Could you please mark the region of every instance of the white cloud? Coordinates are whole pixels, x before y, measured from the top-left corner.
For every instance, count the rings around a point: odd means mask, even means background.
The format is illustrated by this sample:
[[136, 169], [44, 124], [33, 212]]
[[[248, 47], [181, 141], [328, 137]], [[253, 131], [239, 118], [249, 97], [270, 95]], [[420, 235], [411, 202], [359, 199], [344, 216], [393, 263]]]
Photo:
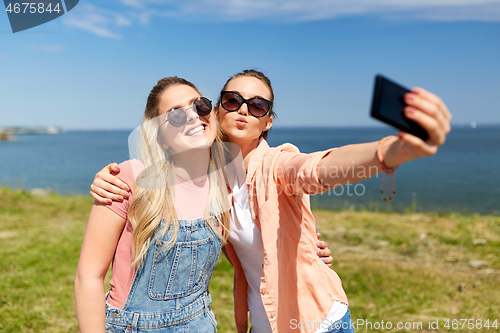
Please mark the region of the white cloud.
[[120, 12], [103, 9], [90, 4], [82, 4], [65, 17], [63, 21], [66, 25], [81, 29], [101, 37], [121, 39], [121, 28], [136, 24], [149, 25], [155, 17], [168, 18], [176, 20], [217, 21], [233, 22], [255, 20], [292, 22], [316, 21], [342, 17], [366, 15], [375, 15], [384, 19], [399, 20], [406, 20], [410, 19], [440, 21], [491, 21], [500, 22], [500, 0], [318, 0], [193, 0], [189, 1], [167, 0], [120, 0], [122, 5]]
[[135, 8], [143, 8], [144, 6], [144, 2], [140, 0], [122, 0], [122, 3], [126, 5], [127, 6]]
[[75, 8], [69, 15], [68, 15], [63, 19], [64, 24], [86, 31], [101, 37], [116, 39], [121, 39], [122, 37], [118, 31], [118, 27], [125, 26], [130, 26], [132, 22], [120, 14], [102, 9], [89, 4], [83, 4]]
[[477, 5], [469, 4], [471, 5], [456, 6], [452, 8], [439, 8], [439, 10], [429, 10], [417, 12], [415, 16], [418, 18], [437, 21], [496, 21], [496, 22], [500, 21], [500, 5], [496, 4], [495, 6]]
[[48, 53], [52, 53], [61, 51], [65, 49], [66, 48], [62, 45], [56, 44], [46, 44], [36, 45], [30, 44], [32, 45], [27, 45], [28, 48], [32, 50], [40, 51]]
[[395, 18], [398, 14], [403, 18], [412, 18], [429, 20], [452, 21], [456, 20], [493, 21], [500, 21], [500, 0], [359, 0], [355, 1], [341, 0], [205, 0], [184, 1], [158, 0], [122, 0], [123, 4], [136, 8], [142, 8], [145, 12], [154, 8], [158, 11], [154, 13], [150, 12], [140, 22], [149, 22], [152, 15], [182, 18], [200, 18], [204, 20], [243, 21], [254, 19], [290, 21], [312, 21], [347, 16], [374, 14], [389, 18]]
[[114, 14], [115, 22], [116, 25], [119, 26], [130, 26], [132, 25], [132, 21], [129, 19], [128, 19], [122, 15], [118, 14]]
[[146, 10], [139, 14], [138, 19], [139, 23], [142, 25], [148, 25], [151, 21], [152, 16], [154, 13], [154, 11], [152, 10]]

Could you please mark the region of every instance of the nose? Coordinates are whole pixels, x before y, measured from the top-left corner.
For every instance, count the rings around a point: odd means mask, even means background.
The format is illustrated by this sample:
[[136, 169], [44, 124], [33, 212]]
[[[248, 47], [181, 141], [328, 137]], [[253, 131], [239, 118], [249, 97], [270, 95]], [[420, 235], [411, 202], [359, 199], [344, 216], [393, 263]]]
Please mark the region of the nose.
[[199, 118], [199, 115], [195, 112], [193, 108], [188, 108], [190, 109], [186, 110], [186, 118], [187, 116], [186, 122], [189, 123], [195, 121]]
[[243, 103], [238, 110], [238, 114], [246, 116], [248, 115], [248, 103], [244, 102]]

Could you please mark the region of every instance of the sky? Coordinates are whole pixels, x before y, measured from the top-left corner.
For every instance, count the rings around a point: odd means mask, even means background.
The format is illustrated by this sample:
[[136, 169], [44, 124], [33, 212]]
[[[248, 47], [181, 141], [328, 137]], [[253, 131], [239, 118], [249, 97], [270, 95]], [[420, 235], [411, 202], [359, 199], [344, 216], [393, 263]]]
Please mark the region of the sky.
[[244, 69], [253, 68], [263, 71], [271, 79], [275, 94], [276, 127], [297, 126], [380, 126], [379, 122], [369, 117], [375, 75], [380, 73], [407, 87], [421, 86], [441, 97], [446, 103], [453, 115], [452, 125], [487, 124], [500, 124], [500, 0], [351, 0], [197, 0], [191, 1], [151, 0], [81, 0], [74, 9], [53, 21], [19, 33], [12, 33], [6, 12], [0, 13], [0, 127], [53, 125], [69, 129], [132, 129], [140, 123], [149, 91], [163, 77], [176, 75], [194, 82], [203, 94], [213, 101], [217, 100], [219, 91], [230, 76]]

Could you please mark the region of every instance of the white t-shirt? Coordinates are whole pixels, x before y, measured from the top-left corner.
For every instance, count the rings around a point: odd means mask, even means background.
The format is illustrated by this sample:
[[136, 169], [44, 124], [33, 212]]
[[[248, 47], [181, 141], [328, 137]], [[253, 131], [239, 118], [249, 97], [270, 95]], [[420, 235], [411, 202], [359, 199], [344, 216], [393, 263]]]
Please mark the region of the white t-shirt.
[[[252, 333], [271, 333], [272, 331], [262, 300], [260, 292], [260, 282], [262, 274], [263, 260], [263, 249], [261, 232], [255, 224], [252, 218], [250, 209], [248, 189], [245, 182], [240, 186], [236, 177], [232, 191], [233, 193], [233, 204], [231, 208], [231, 227], [229, 240], [233, 246], [240, 261], [248, 284], [247, 296], [250, 315], [250, 321], [252, 328]], [[344, 316], [348, 309], [347, 305], [334, 300], [331, 310], [318, 329], [315, 333], [323, 333], [330, 325]]]
[[334, 301], [329, 313], [328, 313], [327, 317], [323, 320], [319, 327], [315, 332], [316, 333], [323, 333], [335, 322], [343, 318], [346, 313], [348, 309], [348, 306], [338, 301]]
[[272, 332], [271, 328], [262, 300], [260, 292], [260, 281], [263, 268], [263, 249], [261, 233], [253, 221], [249, 204], [248, 191], [245, 181], [240, 188], [236, 178], [233, 190], [232, 188], [234, 203], [231, 208], [231, 226], [229, 240], [233, 246], [240, 261], [248, 283], [247, 297], [250, 314], [250, 321], [253, 332], [262, 333]]

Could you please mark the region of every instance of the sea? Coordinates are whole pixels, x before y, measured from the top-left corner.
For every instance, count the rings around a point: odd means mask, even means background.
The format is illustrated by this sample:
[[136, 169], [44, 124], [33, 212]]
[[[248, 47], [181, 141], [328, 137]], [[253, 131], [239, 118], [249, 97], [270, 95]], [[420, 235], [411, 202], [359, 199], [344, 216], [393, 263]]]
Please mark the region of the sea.
[[[471, 214], [500, 214], [500, 125], [474, 127], [468, 126], [455, 126], [436, 155], [403, 164], [396, 172], [396, 196], [390, 201], [384, 202], [380, 192], [382, 177], [378, 175], [359, 183], [335, 188], [323, 194], [310, 197], [312, 208], [337, 210], [342, 209], [361, 209], [404, 212], [409, 211], [420, 212], [433, 211], [441, 213], [456, 212]], [[67, 131], [57, 134], [28, 134], [16, 135], [14, 141], [0, 141], [0, 185], [27, 190], [38, 188], [48, 189], [61, 194], [72, 194], [89, 195], [90, 186], [96, 173], [111, 162], [120, 162], [129, 158], [128, 138], [132, 130], [95, 131]], [[382, 127], [370, 128], [287, 127], [272, 129], [267, 140], [272, 147], [289, 142], [298, 147], [302, 152], [307, 153], [345, 145], [375, 141], [387, 135], [395, 134], [394, 130]]]

